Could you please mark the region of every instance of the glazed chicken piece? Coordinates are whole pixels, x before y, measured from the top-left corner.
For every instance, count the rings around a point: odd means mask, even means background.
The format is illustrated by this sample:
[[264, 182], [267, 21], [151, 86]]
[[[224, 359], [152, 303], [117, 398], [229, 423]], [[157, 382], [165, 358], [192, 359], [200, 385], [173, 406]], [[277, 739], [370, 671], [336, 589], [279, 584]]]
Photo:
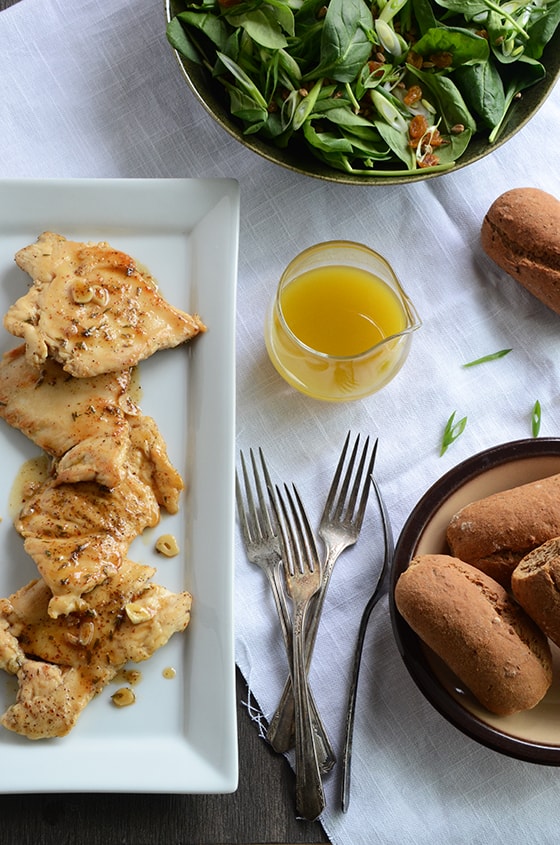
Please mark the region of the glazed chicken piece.
[[76, 613], [56, 619], [49, 616], [50, 590], [42, 580], [33, 581], [9, 598], [0, 600], [0, 650], [2, 646], [2, 633], [17, 643], [18, 657], [9, 663], [19, 682], [18, 700], [3, 716], [1, 722], [5, 727], [33, 739], [62, 736], [69, 732], [86, 704], [130, 661], [137, 663], [147, 659], [175, 633], [185, 630], [190, 620], [191, 596], [186, 592], [176, 594], [150, 581], [155, 569], [126, 560], [118, 572], [92, 591], [87, 613]]
[[17, 640], [11, 632], [8, 620], [0, 615], [0, 669], [15, 675], [25, 660], [25, 656]]
[[31, 276], [33, 284], [29, 292], [10, 307], [4, 319], [4, 325], [9, 332], [24, 339], [29, 362], [39, 368], [48, 356], [55, 358], [73, 376], [81, 378], [127, 369], [160, 349], [177, 346], [207, 329], [201, 319], [174, 308], [159, 294], [153, 278], [138, 268], [133, 258], [103, 242], [95, 244], [70, 241], [58, 234], [45, 232], [32, 244], [16, 253], [16, 264]]
[[130, 544], [145, 528], [156, 526], [160, 517], [160, 510], [153, 490], [133, 473], [128, 473], [124, 480], [111, 491], [94, 482], [83, 482], [76, 484], [58, 484], [51, 480], [44, 482], [25, 503], [15, 523], [16, 529], [24, 539], [24, 549], [33, 559], [41, 575], [53, 594], [49, 604], [49, 613], [54, 618], [69, 613], [85, 610], [89, 605], [90, 597], [84, 598], [95, 587], [117, 572], [126, 556]]
[[121, 480], [129, 450], [129, 429], [128, 414], [138, 412], [129, 395], [131, 370], [80, 379], [75, 379], [63, 370], [61, 365], [51, 359], [45, 360], [39, 368], [31, 365], [25, 354], [25, 346], [21, 345], [5, 354], [0, 361], [0, 417], [22, 432], [56, 461], [56, 475], [59, 482], [94, 480], [108, 487], [113, 487]]
[[24, 539], [24, 549], [31, 556], [53, 595], [48, 609], [53, 617], [85, 608], [88, 600], [83, 596], [118, 570], [134, 538], [159, 522], [161, 506], [171, 513], [177, 512], [180, 493], [184, 486], [181, 476], [170, 463], [164, 441], [153, 419], [139, 414], [128, 418], [128, 448], [125, 454], [126, 460], [120, 468], [121, 481], [110, 489], [95, 481], [61, 483], [59, 476], [46, 481], [30, 491], [15, 522], [16, 529]]
[[154, 489], [158, 503], [172, 513], [177, 512], [179, 495], [183, 487], [182, 479], [169, 460], [165, 443], [154, 420], [142, 414], [130, 395], [131, 370], [78, 379], [67, 374], [57, 362], [47, 359], [39, 369], [29, 364], [22, 345], [4, 355], [0, 362], [0, 417], [21, 431], [55, 460], [53, 468], [56, 483], [70, 483], [93, 480], [109, 488], [121, 483], [129, 467]]
[[0, 717], [0, 724], [7, 729], [33, 740], [44, 739], [64, 736], [73, 728], [79, 715], [96, 693], [97, 689], [87, 671], [66, 667], [61, 667], [30, 659], [25, 659], [17, 672], [18, 688], [17, 701]]
[[181, 476], [170, 462], [165, 443], [155, 421], [151, 417], [141, 414], [128, 417], [130, 428], [130, 447], [126, 465], [147, 485], [152, 489], [159, 505], [172, 514], [177, 513], [179, 506], [179, 496], [184, 487], [184, 483]]

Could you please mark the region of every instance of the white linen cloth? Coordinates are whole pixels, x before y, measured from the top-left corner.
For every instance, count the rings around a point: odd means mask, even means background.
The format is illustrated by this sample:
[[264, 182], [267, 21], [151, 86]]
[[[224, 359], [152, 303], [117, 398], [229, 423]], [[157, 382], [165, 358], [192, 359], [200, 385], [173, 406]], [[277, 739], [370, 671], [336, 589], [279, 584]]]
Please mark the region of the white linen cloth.
[[[379, 437], [377, 477], [387, 501], [396, 537], [415, 502], [436, 479], [458, 462], [497, 443], [531, 436], [531, 409], [538, 398], [542, 407], [542, 437], [560, 434], [560, 319], [485, 259], [479, 244], [480, 223], [492, 200], [511, 187], [531, 185], [560, 195], [560, 87], [556, 88], [534, 119], [506, 145], [474, 166], [418, 184], [387, 187], [339, 186], [295, 175], [249, 153], [214, 123], [187, 88], [165, 39], [163, 7], [159, 0], [25, 0], [0, 14], [0, 177], [236, 177], [242, 185], [237, 345], [237, 439], [239, 448], [262, 445], [275, 478], [296, 483], [316, 525], [346, 431]], [[378, 842], [393, 845], [419, 844], [546, 843], [558, 840], [560, 771], [506, 758], [466, 738], [431, 708], [410, 679], [394, 644], [386, 601], [376, 609], [366, 639], [355, 729], [352, 803], [347, 814], [340, 813], [338, 766], [326, 781], [328, 807], [320, 820], [335, 845]], [[267, 360], [262, 335], [263, 316], [282, 269], [301, 248], [331, 238], [356, 239], [382, 252], [393, 265], [424, 321], [403, 371], [381, 393], [358, 403], [328, 404], [310, 400], [285, 385]], [[359, 544], [340, 559], [332, 578], [311, 674], [315, 696], [339, 755], [350, 658], [359, 619], [380, 560], [379, 525], [373, 505]], [[267, 587], [260, 571], [248, 564], [238, 536], [236, 552], [236, 658], [264, 715], [271, 717], [287, 671]], [[469, 419], [466, 430], [442, 458], [438, 455], [444, 425], [453, 410]], [[500, 361], [463, 371], [462, 363], [509, 346], [514, 350]]]

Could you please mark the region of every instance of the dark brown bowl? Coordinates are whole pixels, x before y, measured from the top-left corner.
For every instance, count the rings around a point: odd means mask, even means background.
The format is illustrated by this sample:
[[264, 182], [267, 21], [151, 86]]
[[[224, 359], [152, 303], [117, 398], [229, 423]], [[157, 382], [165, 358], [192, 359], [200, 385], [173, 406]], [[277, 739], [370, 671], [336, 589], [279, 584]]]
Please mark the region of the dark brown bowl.
[[397, 543], [391, 576], [390, 607], [392, 626], [399, 651], [413, 680], [429, 702], [451, 723], [465, 734], [487, 747], [506, 755], [530, 762], [558, 766], [560, 761], [560, 651], [553, 646], [554, 681], [545, 698], [532, 710], [506, 717], [495, 716], [482, 707], [448, 668], [427, 648], [399, 614], [394, 601], [394, 588], [399, 577], [416, 554], [435, 553], [449, 553], [445, 537], [446, 527], [452, 515], [466, 504], [490, 494], [555, 474], [560, 472], [560, 438], [538, 438], [507, 443], [484, 451], [463, 462], [448, 472], [425, 493], [409, 516]]
[[[215, 121], [233, 137], [250, 150], [271, 162], [297, 173], [336, 183], [374, 186], [398, 184], [421, 181], [461, 169], [491, 154], [515, 135], [533, 116], [545, 101], [560, 75], [560, 28], [548, 44], [541, 60], [548, 71], [545, 79], [523, 92], [523, 96], [516, 102], [498, 140], [491, 145], [483, 135], [473, 138], [466, 151], [451, 170], [432, 173], [420, 173], [398, 177], [392, 176], [363, 176], [349, 174], [329, 167], [317, 159], [303, 146], [291, 145], [285, 149], [280, 149], [254, 135], [244, 136], [241, 125], [230, 113], [227, 97], [221, 84], [212, 78], [209, 72], [200, 65], [189, 61], [175, 50], [174, 52], [183, 76], [194, 95]], [[177, 0], [164, 0], [166, 18], [168, 23], [180, 5]]]

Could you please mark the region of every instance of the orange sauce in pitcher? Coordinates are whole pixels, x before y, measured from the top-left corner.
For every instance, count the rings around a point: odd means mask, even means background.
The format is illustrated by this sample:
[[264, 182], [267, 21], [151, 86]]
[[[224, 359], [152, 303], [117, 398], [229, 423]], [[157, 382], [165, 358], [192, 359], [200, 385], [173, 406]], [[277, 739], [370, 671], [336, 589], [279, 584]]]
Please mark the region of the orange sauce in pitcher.
[[305, 345], [319, 352], [336, 357], [358, 355], [370, 349], [385, 339], [402, 331], [406, 325], [406, 318], [400, 300], [393, 290], [378, 277], [358, 267], [336, 265], [311, 269], [303, 273], [291, 282], [282, 290], [280, 304], [286, 323], [297, 338]]

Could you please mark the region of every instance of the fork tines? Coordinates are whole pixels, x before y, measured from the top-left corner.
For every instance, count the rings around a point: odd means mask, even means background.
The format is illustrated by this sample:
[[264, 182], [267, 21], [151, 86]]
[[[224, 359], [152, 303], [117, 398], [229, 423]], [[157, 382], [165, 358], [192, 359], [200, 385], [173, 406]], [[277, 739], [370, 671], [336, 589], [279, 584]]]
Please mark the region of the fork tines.
[[275, 487], [275, 496], [271, 495], [273, 506], [276, 513], [278, 527], [281, 534], [286, 555], [285, 563], [290, 574], [294, 575], [296, 564], [301, 572], [303, 566], [302, 559], [304, 554], [308, 561], [311, 571], [320, 568], [320, 564], [315, 537], [300, 496], [296, 487], [292, 484], [292, 492], [285, 483], [284, 490], [289, 506], [290, 513], [278, 486]]
[[[368, 453], [370, 437], [367, 436], [363, 447], [348, 501], [346, 501], [356, 461], [360, 439], [360, 433], [356, 436], [344, 476], [342, 475], [350, 442], [350, 432], [348, 432], [337, 466], [324, 508], [324, 516], [333, 520], [352, 522], [355, 529], [359, 533], [364, 516], [369, 493], [369, 486], [367, 482], [373, 471], [377, 452], [378, 440], [374, 442], [369, 459], [367, 469], [364, 474], [364, 469]], [[363, 485], [356, 515], [355, 511], [360, 489], [359, 483], [362, 478], [367, 481]]]
[[[256, 504], [244, 454], [240, 451], [240, 459], [247, 506], [244, 505], [242, 491], [237, 472], [236, 474], [236, 498], [238, 513], [245, 543], [248, 544], [256, 542], [264, 536], [271, 536], [274, 532], [267, 505], [267, 500], [264, 492], [253, 449], [250, 449], [249, 453], [252, 467], [253, 477], [258, 504]], [[271, 484], [263, 453], [259, 447], [259, 453], [266, 485]]]

